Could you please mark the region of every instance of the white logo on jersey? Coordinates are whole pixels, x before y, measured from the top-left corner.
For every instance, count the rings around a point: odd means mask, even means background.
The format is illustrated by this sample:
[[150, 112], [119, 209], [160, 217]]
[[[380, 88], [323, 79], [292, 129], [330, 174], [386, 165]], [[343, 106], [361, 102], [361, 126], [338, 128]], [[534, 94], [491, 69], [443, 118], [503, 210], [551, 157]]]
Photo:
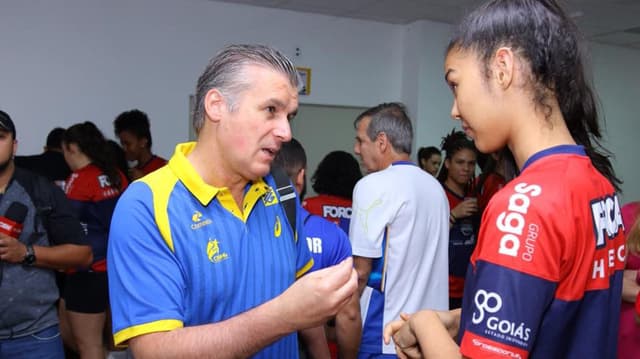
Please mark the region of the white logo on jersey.
[[[525, 183], [520, 183], [514, 186], [515, 193], [509, 197], [508, 211], [503, 211], [498, 217], [496, 221], [497, 228], [504, 234], [501, 238], [500, 242], [499, 253], [505, 255], [515, 257], [518, 255], [521, 243], [520, 238], [525, 227], [525, 215], [527, 214], [531, 201], [530, 197], [535, 197], [540, 195], [542, 191], [541, 187], [537, 185], [529, 185]], [[528, 256], [532, 258], [532, 253], [534, 249], [533, 245], [537, 236], [537, 225], [533, 241], [528, 249]]]
[[381, 198], [378, 198], [369, 205], [369, 207], [365, 208], [358, 208], [357, 212], [358, 218], [360, 221], [365, 233], [368, 233], [368, 221], [370, 213], [375, 207], [380, 206], [383, 202]]
[[[607, 240], [612, 240], [617, 237], [619, 231], [624, 229], [619, 203], [618, 196], [614, 194], [603, 198], [592, 201], [590, 206], [592, 215], [596, 245], [598, 249], [603, 248], [607, 246]], [[622, 266], [625, 260], [626, 254], [626, 248], [624, 243], [615, 248], [609, 248], [606, 254], [606, 258], [598, 258], [593, 262], [592, 279], [604, 278], [609, 274], [606, 268], [615, 268], [618, 263]]]
[[[486, 323], [487, 333], [493, 336], [498, 337], [506, 335], [512, 338], [511, 340], [521, 345], [527, 345], [524, 342], [530, 338], [531, 329], [526, 327], [522, 321], [519, 325], [511, 321], [500, 318], [496, 316], [488, 316]], [[476, 292], [474, 299], [475, 309], [472, 315], [472, 321], [475, 325], [482, 323], [485, 319], [485, 313], [495, 314], [501, 310], [503, 302], [501, 296], [496, 293], [486, 291], [481, 289]]]
[[[490, 293], [482, 289], [477, 291], [474, 297], [474, 302], [477, 309], [479, 313], [473, 312], [472, 319], [473, 324], [479, 324], [484, 320], [485, 312], [491, 313], [495, 313], [501, 309], [502, 305], [502, 300], [500, 296], [496, 293]], [[493, 303], [489, 302], [493, 299]]]
[[616, 237], [620, 229], [624, 228], [618, 198], [616, 194], [591, 202], [591, 209], [595, 233], [596, 235], [596, 248], [601, 248], [605, 246], [606, 239], [612, 239]]
[[310, 252], [316, 254], [322, 254], [322, 239], [318, 237], [306, 237], [307, 242], [309, 249]]
[[323, 212], [323, 217], [339, 218], [343, 218], [350, 219], [352, 214], [352, 208], [350, 207], [334, 206], [323, 205], [325, 206], [322, 206]]
[[111, 187], [111, 184], [107, 175], [99, 175], [98, 178], [99, 184], [101, 188]]
[[495, 346], [487, 343], [485, 343], [475, 338], [471, 342], [476, 346], [478, 346], [485, 350], [497, 353], [503, 355], [508, 355], [513, 358], [521, 358], [521, 355], [517, 353], [501, 348]]

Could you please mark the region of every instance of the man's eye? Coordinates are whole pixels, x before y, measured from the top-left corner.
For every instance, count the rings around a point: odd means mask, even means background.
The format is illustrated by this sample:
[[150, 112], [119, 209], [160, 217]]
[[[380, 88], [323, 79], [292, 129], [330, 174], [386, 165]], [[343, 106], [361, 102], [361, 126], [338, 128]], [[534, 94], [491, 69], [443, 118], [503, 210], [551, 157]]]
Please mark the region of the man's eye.
[[276, 111], [276, 110], [275, 106], [268, 106], [267, 109], [267, 111], [271, 113], [275, 113]]

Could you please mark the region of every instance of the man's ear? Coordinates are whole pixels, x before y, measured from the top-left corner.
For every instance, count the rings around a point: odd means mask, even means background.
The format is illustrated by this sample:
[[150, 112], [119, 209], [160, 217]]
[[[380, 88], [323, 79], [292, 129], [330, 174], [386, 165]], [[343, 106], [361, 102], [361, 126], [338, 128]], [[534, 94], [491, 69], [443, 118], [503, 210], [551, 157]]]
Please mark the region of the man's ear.
[[294, 184], [298, 193], [299, 194], [300, 194], [304, 187], [305, 175], [305, 169], [303, 168], [301, 169], [300, 169], [295, 177]]
[[448, 170], [450, 166], [450, 160], [448, 157], [446, 160], [445, 158], [444, 165], [447, 170]]
[[500, 47], [496, 52], [493, 59], [493, 75], [497, 83], [501, 88], [506, 89], [512, 84], [516, 70], [515, 65], [515, 55], [510, 47]]
[[218, 89], [214, 88], [209, 90], [205, 96], [204, 100], [205, 120], [209, 119], [214, 122], [218, 122], [223, 117], [223, 113], [227, 112], [227, 104], [225, 99], [221, 92]]
[[384, 153], [388, 148], [390, 144], [387, 136], [385, 132], [380, 132], [376, 137], [376, 138], [375, 142], [381, 153]]

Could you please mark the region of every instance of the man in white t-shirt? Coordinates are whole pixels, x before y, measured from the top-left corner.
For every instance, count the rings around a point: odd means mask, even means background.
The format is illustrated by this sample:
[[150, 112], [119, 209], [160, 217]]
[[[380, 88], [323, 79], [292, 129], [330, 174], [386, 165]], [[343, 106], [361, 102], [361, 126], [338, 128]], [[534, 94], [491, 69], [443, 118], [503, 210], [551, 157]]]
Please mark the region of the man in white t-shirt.
[[359, 358], [396, 358], [394, 344], [384, 345], [382, 335], [384, 325], [399, 318], [401, 312], [411, 313], [424, 308], [439, 310], [448, 310], [448, 255], [449, 209], [446, 196], [437, 180], [410, 161], [412, 126], [403, 105], [399, 103], [383, 103], [364, 112], [355, 120], [356, 138], [354, 150], [369, 173], [357, 183], [353, 195], [353, 211], [349, 232], [358, 278], [363, 327]]

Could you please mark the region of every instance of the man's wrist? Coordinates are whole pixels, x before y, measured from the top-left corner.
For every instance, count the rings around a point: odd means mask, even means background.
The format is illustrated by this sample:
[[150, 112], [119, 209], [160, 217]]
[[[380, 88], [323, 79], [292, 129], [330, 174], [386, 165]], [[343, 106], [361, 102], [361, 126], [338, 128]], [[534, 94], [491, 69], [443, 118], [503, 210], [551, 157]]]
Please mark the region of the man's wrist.
[[35, 252], [33, 246], [30, 244], [24, 245], [25, 249], [25, 253], [22, 260], [21, 264], [31, 266], [35, 264], [36, 260]]

